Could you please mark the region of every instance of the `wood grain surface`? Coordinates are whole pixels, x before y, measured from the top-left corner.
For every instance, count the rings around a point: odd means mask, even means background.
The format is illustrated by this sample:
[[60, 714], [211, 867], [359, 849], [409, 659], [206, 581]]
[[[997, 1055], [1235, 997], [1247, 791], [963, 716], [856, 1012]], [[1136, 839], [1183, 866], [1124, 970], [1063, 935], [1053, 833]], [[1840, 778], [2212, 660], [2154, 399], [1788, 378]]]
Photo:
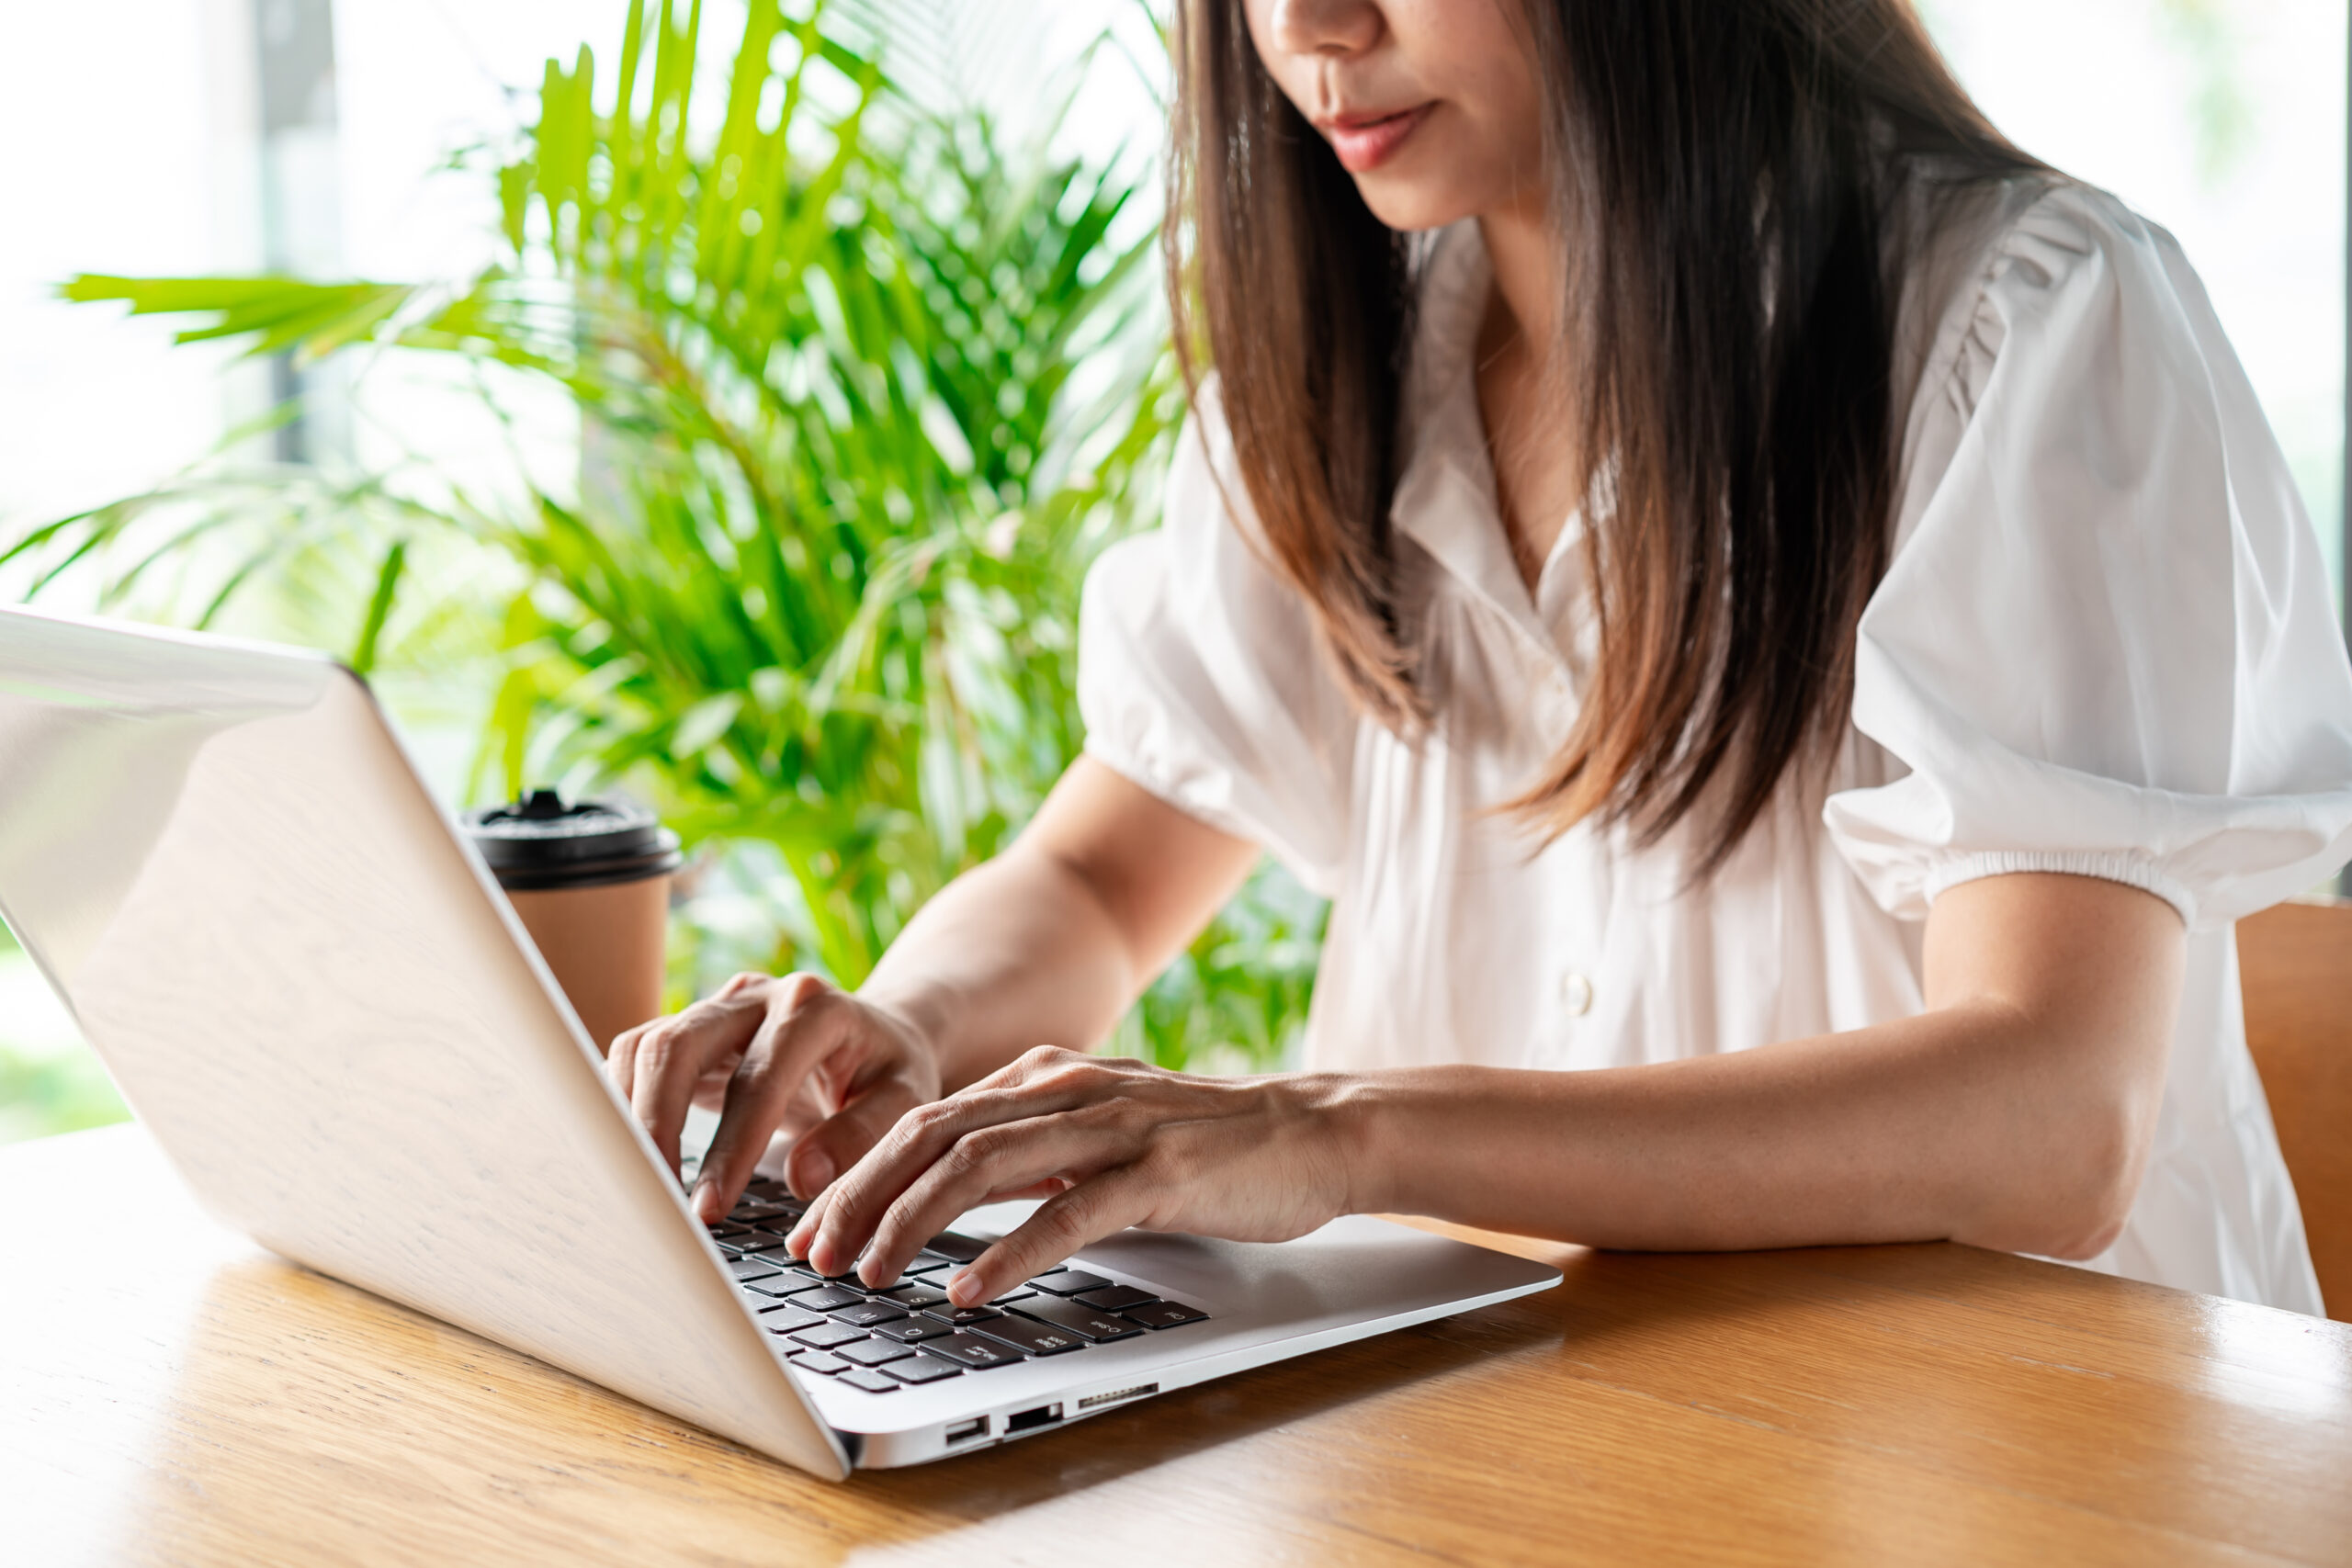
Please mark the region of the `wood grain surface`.
[[435, 1321], [275, 1259], [201, 1217], [142, 1131], [123, 1127], [0, 1150], [0, 1562], [14, 1563], [607, 1563], [1891, 1562], [2352, 1562], [2352, 1327], [1952, 1246], [1638, 1258], [1484, 1237], [1565, 1268], [1560, 1290], [1227, 1380], [958, 1461], [827, 1484]]

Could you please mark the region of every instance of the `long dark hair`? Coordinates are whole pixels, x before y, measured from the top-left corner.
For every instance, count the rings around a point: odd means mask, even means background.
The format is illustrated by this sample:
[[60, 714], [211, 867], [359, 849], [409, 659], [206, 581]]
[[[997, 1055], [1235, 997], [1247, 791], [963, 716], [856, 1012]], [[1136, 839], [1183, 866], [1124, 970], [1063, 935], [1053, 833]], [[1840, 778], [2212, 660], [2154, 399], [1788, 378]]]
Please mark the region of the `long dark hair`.
[[[1593, 817], [1652, 843], [1704, 804], [1702, 868], [1719, 866], [1769, 803], [1783, 774], [1833, 731], [1850, 700], [1855, 624], [1886, 562], [1898, 450], [1892, 377], [1910, 197], [2042, 169], [1995, 132], [1952, 76], [1906, 0], [1525, 0], [1526, 29], [1546, 97], [1546, 153], [1569, 279], [1561, 336], [1569, 443], [1586, 502], [1599, 656], [1574, 728], [1543, 776], [1512, 807], [1550, 833]], [[1180, 9], [1168, 260], [1180, 349], [1194, 388], [1213, 363], [1238, 466], [1272, 563], [1310, 605], [1325, 649], [1362, 709], [1403, 734], [1428, 723], [1389, 527], [1413, 295], [1410, 240], [1378, 222], [1326, 143], [1288, 102], [1256, 56], [1238, 0], [1186, 0]]]

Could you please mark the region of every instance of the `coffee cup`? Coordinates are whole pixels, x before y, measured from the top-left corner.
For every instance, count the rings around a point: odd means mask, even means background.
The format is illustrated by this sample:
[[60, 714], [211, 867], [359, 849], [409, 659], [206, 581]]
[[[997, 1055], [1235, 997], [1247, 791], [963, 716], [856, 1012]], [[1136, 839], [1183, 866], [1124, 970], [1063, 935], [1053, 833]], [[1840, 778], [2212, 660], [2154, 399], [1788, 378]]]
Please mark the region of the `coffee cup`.
[[621, 1032], [657, 1016], [662, 1009], [668, 902], [672, 877], [682, 863], [678, 838], [641, 807], [609, 799], [568, 803], [554, 790], [535, 789], [512, 804], [469, 812], [463, 824], [601, 1054]]

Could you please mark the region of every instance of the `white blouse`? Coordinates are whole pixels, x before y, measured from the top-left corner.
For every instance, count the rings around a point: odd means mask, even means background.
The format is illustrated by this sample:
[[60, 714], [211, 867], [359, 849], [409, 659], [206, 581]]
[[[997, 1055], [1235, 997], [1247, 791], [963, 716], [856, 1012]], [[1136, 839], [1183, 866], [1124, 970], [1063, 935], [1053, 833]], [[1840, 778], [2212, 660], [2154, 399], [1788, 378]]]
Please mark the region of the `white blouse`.
[[1923, 368], [1908, 410], [1893, 561], [1860, 620], [1855, 697], [1824, 808], [1792, 781], [1713, 881], [1686, 892], [1696, 825], [1647, 850], [1587, 826], [1544, 847], [1489, 807], [1525, 788], [1567, 733], [1591, 660], [1579, 523], [1570, 521], [1529, 596], [1500, 525], [1470, 359], [1491, 276], [1474, 224], [1440, 236], [1425, 265], [1394, 519], [1439, 732], [1417, 748], [1353, 712], [1314, 646], [1303, 601], [1265, 569], [1243, 536], [1255, 527], [1213, 391], [1175, 460], [1162, 528], [1107, 551], [1087, 584], [1079, 688], [1091, 755], [1197, 818], [1261, 844], [1333, 906], [1306, 1037], [1310, 1064], [1357, 1068], [1453, 1062], [1563, 1070], [1656, 1062], [1871, 1025], [1922, 1010], [1921, 923], [1940, 891], [1972, 878], [2025, 870], [2086, 874], [2146, 889], [2174, 905], [2188, 927], [2186, 983], [2153, 1156], [2123, 1235], [2092, 1268], [2314, 1314], [2322, 1309], [2296, 1203], [2244, 1036], [2232, 921], [2320, 883], [2352, 854], [2352, 680], [2311, 526], [2252, 389], [2177, 243], [2109, 197], [2077, 186], [2017, 185], [1917, 273], [1906, 309]]

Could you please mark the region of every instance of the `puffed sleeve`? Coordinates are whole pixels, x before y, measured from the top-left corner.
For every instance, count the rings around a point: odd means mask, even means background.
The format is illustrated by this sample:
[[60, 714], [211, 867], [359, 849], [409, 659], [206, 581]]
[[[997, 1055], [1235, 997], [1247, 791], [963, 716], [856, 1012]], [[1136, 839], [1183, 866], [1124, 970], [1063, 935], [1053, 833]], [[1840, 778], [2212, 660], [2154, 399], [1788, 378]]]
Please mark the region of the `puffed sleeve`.
[[1106, 549], [1089, 573], [1080, 615], [1078, 693], [1089, 754], [1188, 815], [1266, 848], [1306, 886], [1327, 897], [1336, 893], [1343, 863], [1354, 716], [1317, 649], [1306, 604], [1259, 558], [1241, 530], [1255, 527], [1212, 382], [1182, 433], [1168, 481], [1162, 526]]
[[1860, 622], [1853, 723], [1909, 772], [1894, 782], [1831, 795], [1824, 818], [1845, 859], [1890, 913], [1919, 919], [1942, 889], [1979, 876], [2025, 871], [2073, 872], [2131, 884], [2166, 898], [2193, 928], [2221, 925], [2317, 885], [2352, 855], [2352, 679], [2313, 533], [2277, 444], [2199, 281], [2171, 238], [2101, 193], [2062, 186], [2028, 209], [1947, 318], [1908, 424], [1904, 494], [1891, 566]]

